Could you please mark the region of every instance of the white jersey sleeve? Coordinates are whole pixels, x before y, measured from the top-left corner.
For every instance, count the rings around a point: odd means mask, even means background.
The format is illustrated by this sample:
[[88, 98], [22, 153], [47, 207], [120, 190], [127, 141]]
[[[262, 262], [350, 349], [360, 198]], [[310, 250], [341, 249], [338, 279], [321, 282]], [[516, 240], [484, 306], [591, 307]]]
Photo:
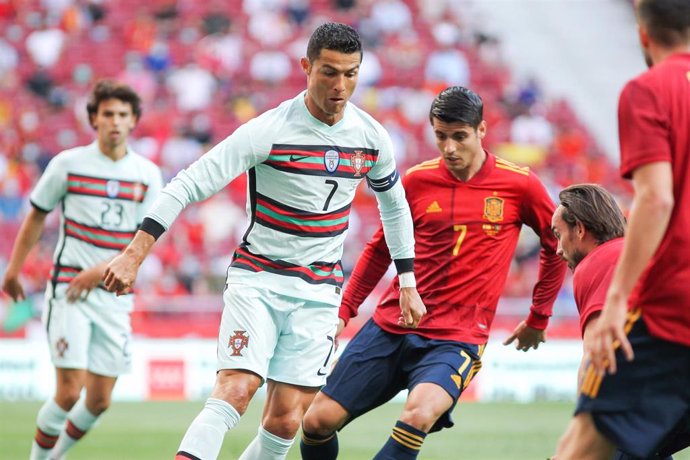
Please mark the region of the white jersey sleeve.
[[251, 135], [256, 118], [238, 128], [234, 133], [218, 144], [187, 168], [179, 172], [173, 180], [163, 188], [159, 198], [155, 201], [147, 215], [160, 224], [167, 230], [182, 210], [192, 202], [201, 201], [211, 196], [220, 190], [245, 171], [265, 160], [268, 156], [268, 152], [257, 149], [254, 143], [254, 136]]
[[414, 239], [413, 224], [409, 207], [405, 197], [405, 192], [400, 181], [400, 176], [396, 168], [393, 152], [392, 142], [387, 132], [381, 127], [380, 136], [380, 147], [378, 159], [376, 164], [367, 175], [368, 183], [376, 193], [380, 213], [385, 237], [391, 256], [393, 260], [408, 259], [414, 258]]
[[55, 207], [65, 195], [67, 191], [67, 171], [63, 164], [62, 157], [58, 155], [51, 160], [33, 190], [30, 196], [30, 201], [34, 206], [43, 211], [48, 212], [52, 211]]

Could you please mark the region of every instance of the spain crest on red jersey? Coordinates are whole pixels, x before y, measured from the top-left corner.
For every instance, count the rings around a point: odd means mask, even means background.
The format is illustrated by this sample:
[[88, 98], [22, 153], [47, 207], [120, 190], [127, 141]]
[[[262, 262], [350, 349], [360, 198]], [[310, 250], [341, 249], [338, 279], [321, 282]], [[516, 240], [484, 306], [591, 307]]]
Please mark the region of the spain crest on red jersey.
[[365, 164], [365, 156], [361, 150], [355, 150], [350, 159], [351, 165], [355, 172], [354, 177], [361, 177], [361, 171]]
[[234, 335], [229, 338], [228, 347], [232, 348], [232, 356], [243, 356], [241, 352], [244, 348], [248, 346], [249, 341], [249, 337], [246, 335], [246, 331], [242, 330], [235, 330]]
[[492, 197], [486, 197], [484, 200], [484, 213], [483, 218], [491, 222], [499, 222], [503, 220], [503, 214], [504, 200], [500, 198], [494, 196]]

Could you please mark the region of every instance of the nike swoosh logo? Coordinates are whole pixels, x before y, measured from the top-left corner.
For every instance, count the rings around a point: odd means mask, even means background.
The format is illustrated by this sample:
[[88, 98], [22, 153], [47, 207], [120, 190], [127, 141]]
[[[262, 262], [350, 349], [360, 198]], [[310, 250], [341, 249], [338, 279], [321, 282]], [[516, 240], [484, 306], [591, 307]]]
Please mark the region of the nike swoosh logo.
[[323, 376], [327, 374], [327, 372], [322, 368], [317, 371], [317, 375], [319, 376]]
[[290, 155], [290, 161], [299, 161], [307, 158], [310, 156], [300, 155]]

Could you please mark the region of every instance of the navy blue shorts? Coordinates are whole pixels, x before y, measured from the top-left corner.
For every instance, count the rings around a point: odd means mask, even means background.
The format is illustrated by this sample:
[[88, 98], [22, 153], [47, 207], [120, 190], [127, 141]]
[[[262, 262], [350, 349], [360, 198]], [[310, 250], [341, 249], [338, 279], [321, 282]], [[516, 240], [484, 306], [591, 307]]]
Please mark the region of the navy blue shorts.
[[626, 361], [620, 349], [616, 350], [617, 374], [599, 377], [590, 365], [586, 368], [575, 413], [590, 412], [597, 429], [623, 452], [640, 459], [655, 458], [656, 453], [670, 454], [674, 452], [674, 446], [688, 445], [687, 417], [690, 412], [690, 348], [650, 336], [639, 311], [630, 313], [628, 338], [633, 348], [635, 359], [631, 362]]
[[385, 332], [371, 318], [352, 339], [337, 362], [322, 391], [345, 408], [350, 416], [349, 421], [385, 403], [404, 389], [412, 390], [418, 383], [434, 383], [444, 388], [453, 399], [453, 406], [439, 418], [430, 432], [453, 426], [451, 413], [460, 395], [481, 367], [481, 356], [484, 346], [453, 341], [428, 339], [413, 333], [395, 334]]

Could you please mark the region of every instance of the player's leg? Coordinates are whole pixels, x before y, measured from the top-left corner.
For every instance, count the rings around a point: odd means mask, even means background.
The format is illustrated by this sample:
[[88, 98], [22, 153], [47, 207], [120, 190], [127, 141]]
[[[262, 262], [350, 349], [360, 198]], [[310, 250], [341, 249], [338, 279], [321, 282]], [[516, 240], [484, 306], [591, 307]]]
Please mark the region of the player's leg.
[[117, 377], [104, 376], [89, 372], [86, 373], [85, 396], [80, 398], [68, 414], [67, 420], [51, 455], [56, 458], [60, 458], [92, 428], [102, 413], [109, 407], [112, 393]]
[[69, 304], [64, 300], [54, 298], [50, 290], [45, 293], [47, 299], [44, 309], [43, 322], [47, 330], [51, 359], [56, 369], [56, 389], [55, 396], [46, 402], [39, 411], [37, 418], [37, 428], [31, 451], [30, 459], [35, 460], [48, 458], [59, 437], [60, 433], [64, 428], [69, 412], [78, 400], [85, 381], [88, 362], [88, 342], [90, 338], [90, 329], [87, 318], [83, 314], [82, 310]]
[[288, 384], [268, 380], [267, 396], [262, 419], [257, 435], [240, 457], [240, 460], [281, 460], [286, 458], [288, 451], [292, 445], [304, 414], [318, 391], [318, 387], [307, 387]]
[[121, 308], [113, 298], [113, 294], [102, 292], [91, 292], [87, 301], [70, 304], [71, 308], [80, 310], [87, 321], [91, 333], [87, 351], [88, 362], [84, 380], [85, 393], [76, 403], [69, 413], [67, 421], [56, 444], [52, 455], [56, 458], [60, 458], [80, 440], [93, 426], [110, 404], [112, 392], [119, 375], [129, 372], [131, 367], [131, 355], [130, 351], [131, 335], [130, 315], [126, 308]]
[[326, 386], [318, 393], [303, 419], [303, 432], [300, 448], [303, 460], [331, 460], [337, 457], [339, 446], [336, 432], [348, 422], [388, 401], [405, 387], [407, 379], [401, 370], [399, 359], [405, 340], [405, 335], [386, 333], [370, 319], [349, 343], [340, 357], [328, 379]]
[[48, 459], [58, 441], [59, 435], [64, 429], [70, 411], [78, 400], [86, 377], [86, 371], [82, 369], [68, 369], [56, 368], [56, 390], [54, 398], [50, 398], [40, 409], [37, 418], [37, 427], [30, 457], [31, 460]]
[[272, 294], [268, 291], [250, 286], [230, 283], [224, 293], [224, 308], [219, 333], [217, 348], [217, 365], [218, 371], [212, 393], [201, 411], [188, 428], [180, 444], [176, 459], [196, 459], [211, 460], [217, 458], [221, 448], [225, 433], [237, 424], [255, 393], [267, 376], [269, 359], [273, 354], [282, 319], [279, 315], [275, 315], [271, 308]]
[[305, 412], [319, 388], [323, 385], [334, 353], [334, 336], [337, 325], [337, 307], [319, 302], [280, 295], [272, 295], [271, 304], [275, 316], [279, 314], [283, 320], [279, 322], [279, 333], [268, 368], [268, 393], [263, 417], [257, 435], [240, 457], [242, 460], [259, 459], [285, 459]]
[[417, 458], [427, 433], [454, 426], [450, 414], [462, 392], [468, 385], [481, 366], [481, 357], [483, 346], [446, 341], [431, 340], [409, 333], [406, 337], [405, 353], [401, 361], [409, 378], [408, 386], [410, 391], [400, 418], [396, 423], [388, 440], [374, 458], [378, 460], [389, 459], [411, 460]]
[[220, 370], [217, 374], [214, 388], [204, 407], [188, 428], [182, 440], [175, 459], [216, 459], [221, 449], [225, 433], [236, 425], [246, 410], [249, 403], [262, 382], [262, 378], [256, 374], [242, 370]]
[[580, 413], [573, 418], [559, 442], [555, 458], [558, 460], [610, 460], [616, 449], [615, 446], [597, 431], [595, 424], [590, 413]]
[[323, 392], [318, 392], [305, 414], [302, 424], [303, 434], [300, 445], [303, 460], [327, 460], [336, 458], [339, 450], [338, 439], [336, 433], [350, 418], [348, 411], [339, 403]]

